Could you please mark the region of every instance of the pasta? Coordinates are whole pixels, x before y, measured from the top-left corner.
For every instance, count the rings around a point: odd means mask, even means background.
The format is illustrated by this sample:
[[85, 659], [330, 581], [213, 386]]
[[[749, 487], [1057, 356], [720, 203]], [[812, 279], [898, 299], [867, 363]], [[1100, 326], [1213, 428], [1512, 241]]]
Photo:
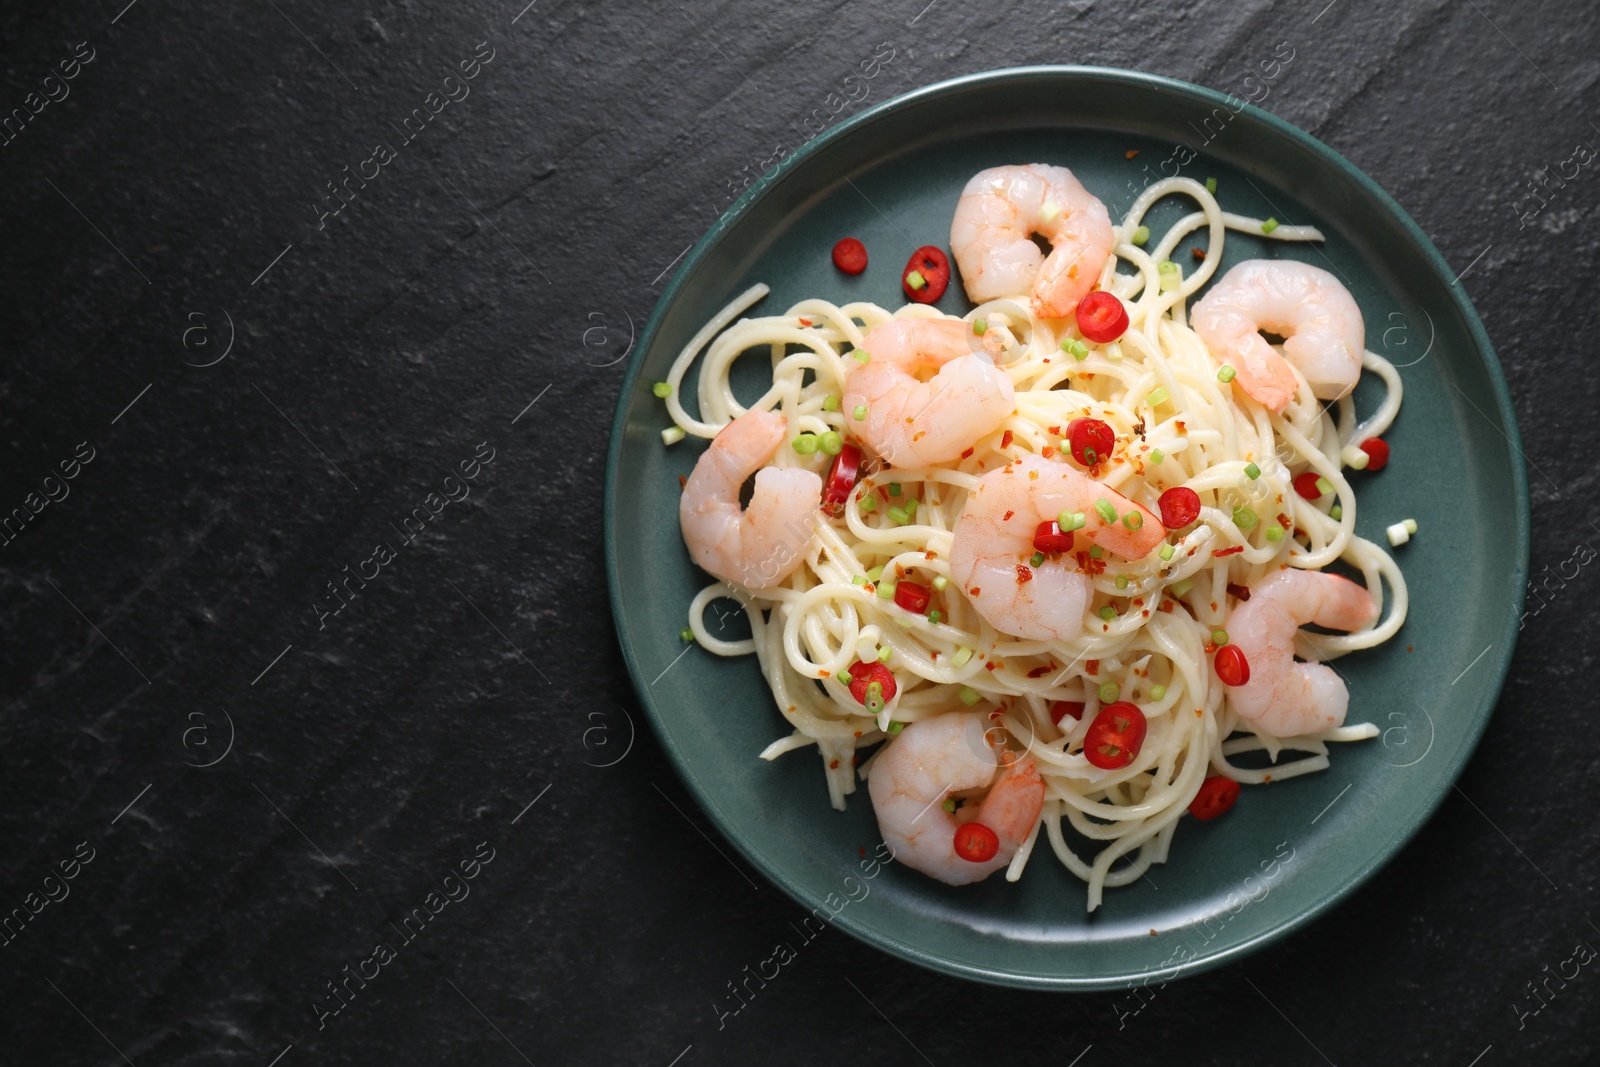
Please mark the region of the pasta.
[[[1213, 277], [1229, 229], [1300, 243], [1322, 240], [1313, 227], [1273, 226], [1224, 211], [1205, 185], [1174, 177], [1147, 188], [1123, 220], [1098, 284], [1126, 305], [1130, 326], [1117, 340], [1090, 349], [1064, 319], [1042, 319], [1018, 296], [983, 301], [964, 319], [1001, 348], [995, 360], [1015, 387], [1015, 408], [960, 458], [946, 463], [867, 468], [837, 517], [819, 511], [781, 539], [800, 564], [777, 585], [756, 592], [722, 580], [704, 588], [689, 607], [689, 627], [699, 645], [718, 656], [755, 655], [789, 731], [759, 754], [767, 760], [814, 745], [821, 756], [830, 802], [840, 810], [877, 759], [857, 756], [911, 723], [953, 710], [982, 710], [1038, 768], [1046, 788], [1040, 818], [1005, 870], [1008, 880], [1019, 878], [1043, 835], [1060, 863], [1087, 884], [1087, 908], [1099, 906], [1104, 888], [1128, 884], [1165, 859], [1179, 820], [1209, 775], [1260, 785], [1325, 769], [1330, 744], [1374, 737], [1373, 725], [1346, 725], [1301, 736], [1275, 737], [1240, 715], [1208, 661], [1240, 595], [1284, 567], [1313, 571], [1341, 561], [1385, 609], [1377, 624], [1353, 633], [1297, 635], [1301, 657], [1325, 662], [1384, 642], [1402, 626], [1408, 605], [1404, 578], [1386, 549], [1355, 534], [1356, 497], [1344, 465], [1349, 447], [1386, 431], [1401, 406], [1400, 376], [1370, 350], [1360, 362], [1385, 388], [1378, 407], [1361, 421], [1349, 396], [1325, 406], [1302, 387], [1280, 413], [1250, 401], [1219, 378], [1218, 360], [1190, 325], [1190, 300]], [[1104, 421], [1124, 445], [1095, 471], [1105, 486], [1151, 510], [1166, 487], [1188, 486], [1203, 502], [1199, 519], [1138, 560], [1079, 552], [1078, 565], [1092, 580], [1093, 599], [1081, 633], [1069, 640], [1023, 639], [997, 630], [974, 608], [950, 569], [954, 530], [979, 479], [1029, 454], [1065, 462], [1064, 426], [1083, 415]], [[895, 314], [874, 304], [803, 300], [780, 315], [740, 318], [768, 292], [758, 284], [737, 297], [687, 344], [667, 375], [668, 442], [685, 434], [708, 439], [748, 409], [781, 413], [788, 437], [850, 434], [859, 421], [837, 406], [868, 331], [894, 318], [943, 318], [936, 310], [914, 304]], [[1108, 771], [1084, 758], [1084, 736], [1101, 707], [1120, 698], [1138, 703], [1149, 731], [1133, 763]], [[873, 712], [839, 678], [856, 663], [879, 662], [894, 673], [895, 696]], [[752, 634], [746, 641], [724, 641], [706, 626], [705, 609], [720, 596], [743, 603]], [[1153, 204], [1171, 195], [1189, 198], [1198, 206], [1146, 245], [1133, 242]], [[735, 396], [729, 378], [736, 360], [769, 358], [771, 384], [747, 405]], [[905, 581], [933, 591], [934, 609], [913, 613], [884, 592]], [[782, 446], [773, 465], [826, 471], [830, 455]], [[1309, 470], [1332, 490], [1315, 501], [1295, 491], [1293, 478]], [[682, 383], [698, 360], [697, 417], [682, 406]], [[1176, 264], [1178, 252], [1204, 236], [1204, 257], [1187, 273]], [[1083, 705], [1080, 717], [1060, 714], [1062, 702]]]

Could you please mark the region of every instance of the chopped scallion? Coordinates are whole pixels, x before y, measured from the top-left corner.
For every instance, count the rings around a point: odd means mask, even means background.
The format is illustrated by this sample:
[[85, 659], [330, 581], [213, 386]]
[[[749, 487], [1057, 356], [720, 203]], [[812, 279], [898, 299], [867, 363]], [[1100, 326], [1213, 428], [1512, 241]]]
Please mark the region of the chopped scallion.
[[1194, 586], [1193, 580], [1189, 578], [1185, 578], [1169, 587], [1169, 591], [1172, 596], [1176, 598], [1181, 598], [1186, 595]]
[[937, 609], [933, 609], [928, 612], [926, 617], [930, 623], [937, 624], [942, 620], [942, 613]]
[[1148, 226], [1141, 225], [1136, 228], [1131, 236], [1131, 243], [1136, 246], [1144, 246], [1149, 239], [1150, 233]]
[[853, 419], [856, 421], [864, 421], [868, 413], [868, 407], [865, 405], [856, 405], [853, 410]]
[[1271, 542], [1281, 542], [1284, 537], [1284, 529], [1278, 524], [1269, 525], [1265, 533], [1266, 539]]
[[1217, 373], [1217, 379], [1224, 384], [1232, 382], [1236, 376], [1236, 372], [1234, 368], [1228, 365], [1224, 365]]
[[1208, 177], [1204, 183], [1208, 193], [1215, 194], [1217, 187], [1217, 180], [1213, 177]]
[[853, 680], [853, 676], [850, 671], [846, 670], [838, 673], [836, 679], [839, 683], [846, 686], [850, 685]]
[[870, 361], [871, 357], [870, 352], [864, 349], [857, 349], [853, 352], [853, 356], [856, 361], [864, 364]]
[[1108, 622], [1115, 620], [1116, 616], [1115, 609], [1108, 605], [1099, 609], [1098, 614], [1101, 619]]
[[890, 581], [879, 581], [876, 586], [876, 596], [881, 600], [889, 600], [894, 597], [895, 587], [895, 583]]
[[953, 666], [958, 668], [964, 666], [971, 658], [974, 652], [972, 648], [965, 646], [960, 646], [954, 654], [951, 661]]
[[903, 487], [901, 483], [897, 482], [891, 482], [888, 487], [890, 497], [896, 497], [902, 495]]
[[1125, 527], [1130, 530], [1139, 530], [1142, 526], [1142, 513], [1138, 511], [1132, 511], [1122, 516], [1122, 522]]
[[1254, 480], [1259, 479], [1261, 472], [1259, 467], [1256, 463], [1252, 462], [1245, 467], [1244, 472], [1249, 479]]
[[1173, 557], [1175, 553], [1175, 548], [1171, 543], [1163, 544], [1159, 552], [1160, 558], [1164, 561], [1170, 561]]
[[1097, 544], [1091, 546], [1089, 553], [1092, 558], [1098, 559], [1103, 558], [1104, 553], [1101, 547]]
[[1153, 449], [1149, 455], [1149, 462], [1153, 464], [1159, 464], [1163, 462], [1166, 454], [1160, 449]]
[[1150, 691], [1150, 699], [1157, 701], [1164, 699], [1166, 692], [1166, 686], [1159, 684], [1155, 684]]
[[837, 455], [842, 451], [843, 443], [842, 435], [836, 431], [830, 430], [821, 435], [820, 442], [821, 451], [829, 455]]
[[1252, 509], [1245, 507], [1235, 507], [1232, 516], [1234, 523], [1244, 532], [1252, 529], [1259, 523], [1259, 517]]
[[1325, 495], [1333, 492], [1334, 488], [1326, 477], [1319, 477], [1315, 484], [1320, 494]]
[[1046, 558], [1044, 553], [1036, 551], [1030, 558], [1030, 566], [1037, 568], [1042, 565]]
[[1169, 394], [1165, 386], [1159, 386], [1149, 393], [1146, 398], [1146, 402], [1152, 407], [1158, 406], [1169, 399]]
[[689, 628], [684, 628], [680, 630], [679, 635], [681, 640], [687, 642], [692, 641], [694, 637], [693, 631]]
[[1129, 583], [1128, 578], [1124, 575], [1118, 575], [1115, 579], [1115, 585], [1119, 590], [1126, 589]]
[[853, 585], [862, 586], [868, 584], [868, 580], [865, 575], [855, 575], [851, 580]]
[[920, 290], [927, 284], [926, 281], [920, 272], [914, 270], [905, 275], [905, 283], [914, 291]]
[[879, 650], [877, 657], [879, 663], [886, 664], [889, 662], [892, 656], [892, 647], [885, 646]]
[[981, 699], [980, 693], [968, 686], [963, 686], [960, 692], [960, 698], [965, 705], [972, 706], [978, 703]]
[[875, 510], [877, 505], [877, 498], [873, 495], [869, 493], [859, 500], [859, 508], [862, 513], [869, 513]]
[[671, 445], [682, 441], [686, 436], [686, 431], [681, 427], [674, 425], [661, 431], [661, 437], [664, 444]]
[[986, 319], [977, 319], [973, 321], [973, 331], [975, 335], [981, 336], [986, 333], [988, 326]]
[[664, 381], [657, 381], [652, 386], [652, 394], [658, 398], [664, 399], [670, 396], [673, 390], [670, 384]]
[[837, 411], [840, 405], [841, 399], [839, 395], [835, 394], [831, 394], [824, 398], [822, 406], [824, 410], [830, 412]]
[[1225, 630], [1217, 629], [1210, 634], [1212, 643], [1220, 647], [1227, 644], [1229, 639]]
[[1329, 518], [1336, 521], [1342, 520], [1342, 505], [1335, 504], [1329, 508]]
[[948, 579], [943, 575], [936, 575], [932, 581], [933, 588], [937, 591], [941, 591], [945, 590], [948, 584]]
[[806, 455], [815, 454], [819, 447], [819, 438], [813, 433], [801, 433], [792, 442], [792, 448], [797, 454]]
[[1270, 234], [1278, 228], [1279, 224], [1275, 217], [1270, 217], [1262, 223], [1260, 229], [1263, 234]]
[[1116, 521], [1118, 516], [1115, 508], [1108, 499], [1102, 497], [1094, 505], [1094, 509], [1105, 523], [1111, 523]]
[[1116, 702], [1120, 695], [1120, 688], [1116, 683], [1107, 681], [1099, 687], [1098, 695], [1102, 704], [1110, 704]]
[[886, 732], [891, 736], [899, 734], [904, 728], [906, 724], [902, 721], [892, 720], [889, 724]]
[[911, 515], [902, 507], [895, 505], [891, 505], [888, 509], [887, 515], [898, 525], [907, 525], [911, 520]]
[[865, 573], [870, 582], [876, 582], [881, 578], [884, 568], [880, 565], [870, 569]]

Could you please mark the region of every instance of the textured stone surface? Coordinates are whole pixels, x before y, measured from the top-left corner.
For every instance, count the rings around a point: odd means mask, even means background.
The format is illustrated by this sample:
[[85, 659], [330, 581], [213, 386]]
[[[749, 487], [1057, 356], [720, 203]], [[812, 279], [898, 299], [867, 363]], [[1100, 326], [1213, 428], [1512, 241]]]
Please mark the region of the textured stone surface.
[[[1002, 1056], [1063, 1063], [1592, 1063], [1600, 978], [1586, 967], [1539, 1011], [1527, 986], [1600, 937], [1594, 918], [1595, 604], [1595, 484], [1597, 189], [1593, 166], [1533, 201], [1528, 180], [1600, 137], [1594, 124], [1600, 18], [1592, 4], [1110, 3], [597, 4], [388, 2], [333, 11], [299, 0], [185, 6], [20, 6], [0, 15], [0, 115], [57, 94], [0, 152], [1, 509], [20, 505], [85, 440], [94, 457], [0, 556], [0, 907], [22, 907], [59, 862], [93, 855], [0, 953], [6, 1063], [271, 1063], [412, 1063], [961, 1063]], [[718, 1019], [730, 983], [770, 954], [800, 911], [777, 890], [725, 863], [640, 717], [612, 638], [598, 538], [603, 452], [630, 329], [643, 323], [675, 258], [878, 40], [896, 47], [869, 102], [960, 73], [1041, 61], [1131, 66], [1237, 92], [1250, 65], [1287, 41], [1297, 56], [1262, 106], [1330, 143], [1392, 192], [1464, 276], [1504, 362], [1522, 421], [1535, 513], [1534, 572], [1543, 574], [1498, 712], [1458, 791], [1394, 863], [1323, 920], [1240, 964], [1168, 986], [1136, 1013], [1128, 995], [1046, 996], [971, 986], [898, 962], [830, 930], [737, 1014]], [[494, 460], [409, 544], [395, 527], [482, 444]], [[410, 943], [392, 928], [474, 853], [492, 856]], [[406, 144], [396, 126], [483, 43], [475, 78]], [[402, 947], [336, 1016], [327, 985], [384, 939]], [[337, 615], [326, 590], [388, 542], [395, 554]], [[377, 174], [336, 217], [324, 187], [348, 168]], [[73, 79], [43, 83], [86, 40]], [[399, 148], [388, 163], [366, 164], [379, 140]]]

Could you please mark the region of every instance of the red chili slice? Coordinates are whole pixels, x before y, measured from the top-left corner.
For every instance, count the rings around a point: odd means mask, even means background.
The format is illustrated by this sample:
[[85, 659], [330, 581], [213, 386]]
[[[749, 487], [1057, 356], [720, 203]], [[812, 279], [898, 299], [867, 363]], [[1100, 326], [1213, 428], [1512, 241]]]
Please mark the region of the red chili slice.
[[1103, 707], [1090, 725], [1085, 737], [1083, 753], [1092, 765], [1102, 769], [1117, 769], [1128, 766], [1138, 755], [1148, 730], [1147, 721], [1142, 711], [1131, 702], [1119, 701]]
[[1085, 706], [1084, 702], [1063, 700], [1053, 702], [1050, 707], [1050, 715], [1054, 724], [1059, 725], [1063, 718], [1069, 717], [1075, 720], [1081, 719]]
[[895, 585], [894, 600], [896, 604], [908, 611], [919, 614], [925, 612], [931, 597], [931, 589], [913, 582], [901, 581]]
[[836, 243], [832, 251], [832, 261], [836, 268], [848, 275], [858, 275], [866, 269], [868, 262], [867, 252], [862, 242], [852, 237], [846, 237]]
[[1229, 644], [1218, 648], [1214, 659], [1214, 669], [1219, 679], [1226, 685], [1234, 687], [1245, 685], [1249, 681], [1250, 673], [1248, 661], [1244, 653], [1235, 645]]
[[1174, 487], [1163, 492], [1159, 498], [1158, 503], [1163, 525], [1171, 531], [1186, 526], [1195, 521], [1200, 515], [1201, 503], [1197, 493], [1188, 487]]
[[860, 477], [861, 451], [856, 446], [845, 444], [834, 459], [825, 483], [822, 498], [822, 509], [832, 515], [840, 515], [850, 493]]
[[1036, 551], [1047, 553], [1070, 552], [1074, 544], [1073, 534], [1061, 531], [1058, 521], [1048, 520], [1037, 524], [1033, 544]]
[[998, 852], [999, 848], [998, 835], [991, 829], [979, 822], [970, 822], [959, 826], [955, 832], [953, 846], [956, 853], [959, 857], [970, 862], [979, 863], [990, 861]]
[[1102, 344], [1117, 340], [1129, 327], [1129, 316], [1121, 300], [1109, 292], [1098, 290], [1086, 295], [1076, 308], [1076, 319], [1079, 330], [1087, 340]]
[[1359, 448], [1369, 456], [1369, 465], [1364, 469], [1374, 472], [1382, 469], [1388, 462], [1390, 455], [1390, 446], [1380, 438], [1375, 437], [1366, 440], [1360, 444]]
[[1315, 471], [1307, 471], [1293, 478], [1293, 487], [1297, 494], [1308, 500], [1319, 500], [1324, 494], [1316, 484], [1320, 477]]
[[1206, 778], [1188, 810], [1197, 820], [1208, 821], [1227, 813], [1234, 805], [1241, 791], [1239, 783], [1229, 778], [1219, 775], [1213, 775]]
[[1087, 467], [1110, 457], [1115, 445], [1115, 435], [1110, 426], [1101, 420], [1085, 417], [1072, 420], [1067, 427], [1067, 435], [1072, 456]]
[[[951, 277], [951, 270], [948, 258], [942, 250], [934, 246], [923, 246], [913, 253], [902, 272], [902, 287], [906, 297], [915, 302], [929, 304], [936, 302], [945, 292]], [[917, 273], [925, 284], [914, 288], [909, 280], [912, 273]]]
[[851, 679], [849, 686], [852, 695], [859, 703], [866, 705], [869, 697], [868, 690], [871, 683], [876, 682], [881, 686], [882, 700], [886, 703], [893, 698], [897, 690], [893, 674], [887, 667], [877, 661], [861, 661], [849, 669]]

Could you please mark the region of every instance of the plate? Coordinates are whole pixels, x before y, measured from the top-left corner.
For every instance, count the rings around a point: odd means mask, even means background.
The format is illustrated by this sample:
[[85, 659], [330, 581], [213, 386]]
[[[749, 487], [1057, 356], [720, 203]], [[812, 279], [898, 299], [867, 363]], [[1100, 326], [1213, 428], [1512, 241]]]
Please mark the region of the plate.
[[[1235, 97], [1144, 74], [1095, 68], [1035, 67], [984, 73], [917, 90], [858, 115], [782, 159], [724, 215], [683, 260], [644, 329], [618, 403], [607, 464], [605, 551], [617, 636], [640, 699], [665, 751], [708, 816], [755, 867], [816, 917], [892, 954], [952, 975], [1025, 988], [1100, 989], [1188, 974], [1240, 957], [1313, 919], [1368, 879], [1412, 837], [1445, 797], [1483, 732], [1509, 667], [1527, 575], [1528, 499], [1512, 402], [1485, 332], [1451, 269], [1413, 221], [1369, 178], [1313, 137]], [[1248, 790], [1226, 819], [1180, 825], [1167, 862], [1085, 915], [1083, 886], [1042, 846], [1016, 885], [999, 878], [952, 888], [896, 865], [872, 863], [879, 836], [864, 787], [841, 814], [830, 807], [814, 748], [764, 763], [756, 753], [788, 731], [752, 657], [720, 659], [678, 639], [689, 601], [709, 580], [692, 565], [677, 530], [679, 485], [705, 446], [693, 438], [667, 448], [658, 435], [670, 422], [650, 388], [695, 331], [744, 287], [761, 280], [773, 291], [751, 314], [776, 314], [806, 296], [900, 307], [899, 272], [917, 245], [946, 246], [956, 198], [970, 175], [989, 166], [1030, 161], [1068, 166], [1119, 220], [1145, 184], [1171, 173], [1216, 178], [1224, 210], [1322, 228], [1323, 247], [1273, 243], [1269, 254], [1305, 259], [1340, 275], [1364, 311], [1370, 347], [1400, 367], [1406, 393], [1386, 471], [1357, 478], [1360, 534], [1381, 541], [1385, 525], [1415, 517], [1420, 532], [1396, 553], [1413, 596], [1407, 624], [1387, 645], [1342, 660], [1351, 688], [1350, 722], [1375, 722], [1380, 738], [1335, 747], [1329, 771]], [[850, 279], [830, 266], [830, 247], [846, 234], [861, 238], [873, 256], [866, 273]], [[1266, 239], [1229, 232], [1224, 265], [1269, 252]], [[962, 315], [971, 307], [954, 280], [938, 307]], [[1189, 207], [1168, 200], [1150, 220], [1155, 233]], [[749, 358], [742, 397], [759, 395], [760, 358]], [[707, 621], [734, 634], [740, 619], [732, 612]], [[1362, 413], [1376, 402], [1364, 385], [1355, 395]]]

